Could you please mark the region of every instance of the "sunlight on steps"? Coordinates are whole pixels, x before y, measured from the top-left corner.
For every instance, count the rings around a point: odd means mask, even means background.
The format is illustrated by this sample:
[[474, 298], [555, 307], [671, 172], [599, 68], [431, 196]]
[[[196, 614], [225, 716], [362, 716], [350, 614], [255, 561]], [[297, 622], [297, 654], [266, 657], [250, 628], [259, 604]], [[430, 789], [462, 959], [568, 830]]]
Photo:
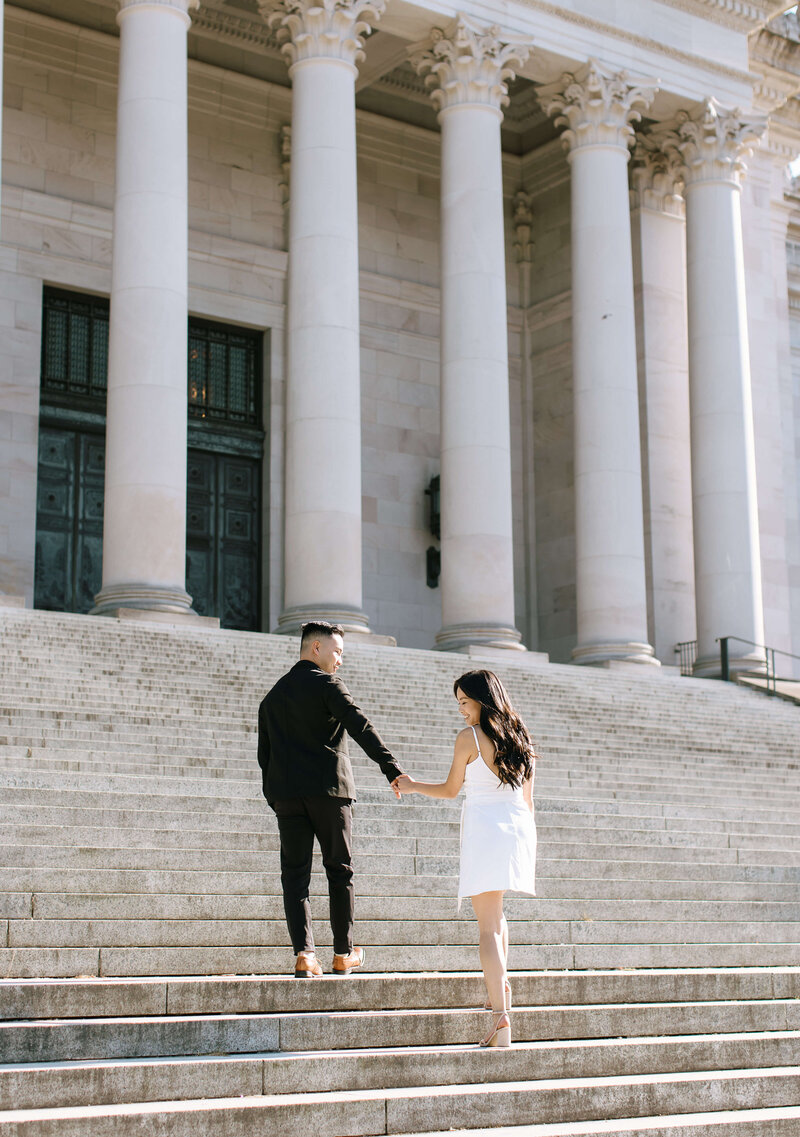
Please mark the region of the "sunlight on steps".
[[[455, 906], [459, 803], [393, 798], [377, 768], [351, 745], [359, 792], [355, 813], [357, 941], [367, 945], [369, 975], [304, 984], [284, 977], [291, 966], [280, 896], [276, 825], [260, 794], [254, 720], [260, 698], [297, 655], [294, 639], [0, 609], [0, 821], [0, 1130], [15, 1135], [239, 1133], [400, 1134], [462, 1129], [543, 1137], [576, 1134], [800, 1134], [800, 733], [797, 707], [730, 684], [551, 665], [495, 664], [537, 741], [538, 897], [509, 897], [515, 1046], [502, 1054], [475, 1050], [484, 1022], [474, 920]], [[348, 643], [342, 677], [403, 765], [420, 777], [444, 777], [459, 727], [451, 683], [474, 659]], [[316, 861], [312, 899], [323, 966], [331, 966], [324, 877]]]

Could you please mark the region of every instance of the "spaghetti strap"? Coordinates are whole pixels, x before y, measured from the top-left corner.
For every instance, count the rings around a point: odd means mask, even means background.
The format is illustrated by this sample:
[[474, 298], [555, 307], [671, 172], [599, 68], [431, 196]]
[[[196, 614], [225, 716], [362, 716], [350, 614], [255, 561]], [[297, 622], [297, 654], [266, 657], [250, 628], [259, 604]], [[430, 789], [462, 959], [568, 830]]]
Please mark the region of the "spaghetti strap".
[[482, 755], [478, 738], [476, 730], [474, 725], [472, 725], [471, 728], [476, 746], [477, 750], [477, 757], [482, 759]]

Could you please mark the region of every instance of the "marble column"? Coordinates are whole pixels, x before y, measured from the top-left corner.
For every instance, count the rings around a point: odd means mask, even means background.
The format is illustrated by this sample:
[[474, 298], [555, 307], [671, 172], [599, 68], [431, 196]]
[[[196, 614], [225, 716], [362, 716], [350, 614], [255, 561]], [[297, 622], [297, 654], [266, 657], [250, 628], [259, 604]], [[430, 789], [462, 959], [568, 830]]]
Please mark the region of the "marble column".
[[349, 632], [368, 629], [362, 602], [360, 363], [355, 98], [356, 63], [363, 58], [363, 34], [370, 29], [366, 18], [378, 19], [385, 0], [264, 0], [259, 8], [283, 40], [292, 84], [291, 161], [288, 255], [289, 261], [287, 333], [288, 370], [286, 416], [284, 607], [277, 630], [294, 634], [307, 619], [324, 618], [342, 623]]
[[662, 664], [676, 665], [675, 644], [696, 638], [692, 515], [685, 235], [685, 205], [682, 195], [683, 186], [679, 163], [663, 154], [646, 134], [638, 136], [631, 173], [631, 214], [636, 305], [643, 474], [645, 554], [647, 574], [648, 625], [655, 654]]
[[438, 649], [462, 650], [472, 644], [521, 650], [521, 634], [515, 629], [505, 246], [500, 128], [503, 107], [508, 101], [506, 80], [513, 76], [512, 64], [525, 60], [529, 47], [502, 34], [499, 28], [481, 28], [461, 16], [445, 31], [436, 28], [426, 45], [418, 45], [412, 61], [420, 72], [425, 72], [441, 125], [441, 571], [442, 627], [435, 640]]
[[109, 353], [102, 589], [95, 599], [94, 614], [112, 614], [122, 608], [191, 614], [191, 599], [185, 590], [187, 399], [187, 272], [188, 238], [187, 118], [187, 32], [193, 0], [119, 0], [120, 51]]
[[580, 70], [540, 89], [539, 95], [545, 111], [568, 128], [563, 134], [571, 166], [574, 447], [576, 532], [577, 644], [572, 654], [575, 663], [602, 664], [612, 661], [657, 663], [648, 640], [635, 321], [627, 163], [633, 136], [632, 124], [652, 99], [654, 90], [591, 61]]
[[2, 97], [3, 83], [4, 36], [4, 0], [0, 0], [0, 239], [2, 239], [2, 226], [1, 222], [2, 214], [2, 164], [1, 160], [2, 150], [2, 121], [3, 101]]
[[[750, 118], [708, 99], [696, 113], [680, 112], [674, 124], [654, 133], [662, 148], [680, 155], [686, 187], [687, 231], [687, 270], [693, 503], [698, 651], [695, 674], [706, 676], [720, 673], [718, 637], [735, 635], [762, 645], [764, 636], [752, 407], [741, 216], [740, 179], [747, 156], [765, 128], [764, 120]], [[763, 658], [763, 652], [731, 642], [731, 669], [746, 669]]]

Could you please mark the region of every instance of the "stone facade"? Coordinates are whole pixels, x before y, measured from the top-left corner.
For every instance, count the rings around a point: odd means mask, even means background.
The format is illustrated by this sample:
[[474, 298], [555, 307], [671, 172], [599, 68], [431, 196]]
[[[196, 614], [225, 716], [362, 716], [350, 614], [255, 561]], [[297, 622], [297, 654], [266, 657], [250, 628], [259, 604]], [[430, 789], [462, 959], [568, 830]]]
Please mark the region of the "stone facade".
[[[724, 559], [728, 540], [752, 554], [738, 579], [754, 617], [742, 621], [736, 599], [717, 613], [701, 598], [703, 639], [736, 633], [800, 655], [800, 198], [783, 173], [800, 149], [800, 34], [776, 4], [720, 5], [708, 0], [647, 0], [618, 21], [599, 19], [588, 4], [519, 5], [475, 24], [467, 8], [459, 25], [394, 0], [382, 5], [329, 5], [327, 30], [311, 27], [304, 5], [249, 7], [209, 0], [198, 8], [173, 0], [147, 20], [182, 17], [187, 68], [188, 274], [184, 307], [190, 314], [263, 332], [262, 630], [292, 630], [305, 612], [345, 613], [350, 623], [412, 647], [519, 644], [561, 660], [673, 659], [674, 642], [694, 639], [697, 542]], [[117, 27], [115, 3], [40, 14], [27, 2], [5, 7], [0, 328], [0, 591], [33, 601], [43, 286], [50, 285], [113, 298], [112, 237], [120, 218], [119, 38], [138, 6]], [[752, 470], [739, 489], [753, 528], [723, 538], [717, 513], [697, 531], [697, 496], [731, 436], [726, 424], [712, 441], [696, 416], [707, 365], [698, 361], [691, 264], [709, 264], [692, 231], [692, 191], [685, 132], [711, 98], [744, 127], [758, 118], [759, 148], [736, 157], [728, 194], [741, 216], [742, 283], [721, 315], [734, 354], [745, 352], [742, 456], [752, 439]], [[326, 174], [312, 196], [313, 132], [321, 98], [310, 95], [311, 117], [300, 115], [299, 68], [336, 85], [338, 125], [352, 109], [356, 149], [342, 132], [343, 181]], [[341, 219], [357, 203], [349, 244], [357, 253], [347, 317], [352, 360], [319, 338], [327, 298], [344, 288], [343, 262], [328, 252], [309, 255], [306, 231], [322, 246], [341, 237]], [[154, 567], [165, 536], [146, 519], [138, 547], [146, 562], [119, 603], [148, 604], [136, 590], [160, 583], [174, 601], [182, 587], [180, 547], [160, 578]], [[326, 413], [329, 449], [314, 467], [299, 422], [319, 420], [335, 356], [339, 397]], [[309, 551], [327, 513], [347, 552], [347, 563], [309, 566]], [[628, 100], [620, 124], [593, 121], [596, 74]], [[427, 487], [443, 471], [442, 542], [429, 533]], [[482, 225], [488, 193], [504, 219], [504, 236], [474, 233], [469, 208]], [[121, 419], [145, 482], [153, 472], [137, 439], [148, 427], [136, 427], [127, 411]], [[442, 576], [436, 589], [426, 583], [426, 550], [442, 545]], [[465, 162], [471, 154], [479, 171], [495, 162], [496, 181], [481, 188]], [[182, 443], [175, 441], [172, 472], [179, 515]], [[700, 569], [709, 597], [718, 594], [721, 568]], [[609, 224], [612, 203], [616, 219], [604, 246], [593, 244], [598, 224]], [[299, 326], [316, 352], [300, 370]], [[501, 333], [488, 305], [492, 296], [506, 313]], [[600, 130], [581, 157], [577, 133]], [[131, 505], [114, 507], [130, 537]], [[480, 249], [500, 253], [500, 269], [483, 262]], [[160, 259], [155, 287], [172, 289]], [[733, 456], [728, 482], [751, 458]], [[475, 205], [464, 204], [459, 186], [474, 187]], [[471, 360], [479, 360], [471, 393], [466, 378]], [[720, 398], [731, 367], [720, 361]], [[618, 238], [630, 217], [632, 246]], [[570, 137], [553, 120], [564, 114]]]

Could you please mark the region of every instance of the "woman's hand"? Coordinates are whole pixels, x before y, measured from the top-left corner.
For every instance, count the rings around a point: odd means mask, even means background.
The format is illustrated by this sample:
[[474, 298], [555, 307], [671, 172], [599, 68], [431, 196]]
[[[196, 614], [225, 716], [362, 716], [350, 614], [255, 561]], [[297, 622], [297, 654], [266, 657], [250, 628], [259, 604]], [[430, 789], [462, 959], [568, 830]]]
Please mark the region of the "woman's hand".
[[406, 774], [400, 774], [391, 784], [393, 789], [399, 793], [411, 793], [415, 792], [416, 783], [413, 778]]

